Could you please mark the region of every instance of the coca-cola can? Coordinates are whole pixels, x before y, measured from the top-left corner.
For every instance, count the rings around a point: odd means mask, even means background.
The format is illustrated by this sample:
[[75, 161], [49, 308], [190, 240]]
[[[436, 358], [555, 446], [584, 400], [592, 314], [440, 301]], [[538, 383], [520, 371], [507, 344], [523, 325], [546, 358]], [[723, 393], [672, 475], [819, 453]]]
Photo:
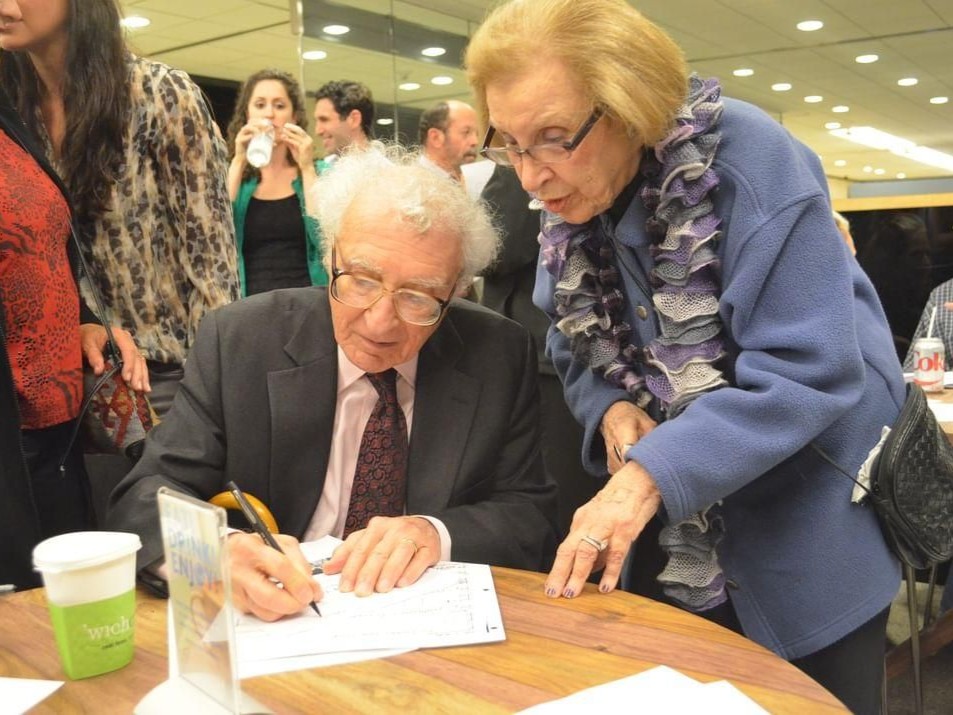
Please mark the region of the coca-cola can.
[[945, 347], [943, 341], [938, 338], [922, 338], [915, 341], [913, 346], [914, 364], [914, 382], [920, 386], [925, 392], [941, 392], [944, 388]]

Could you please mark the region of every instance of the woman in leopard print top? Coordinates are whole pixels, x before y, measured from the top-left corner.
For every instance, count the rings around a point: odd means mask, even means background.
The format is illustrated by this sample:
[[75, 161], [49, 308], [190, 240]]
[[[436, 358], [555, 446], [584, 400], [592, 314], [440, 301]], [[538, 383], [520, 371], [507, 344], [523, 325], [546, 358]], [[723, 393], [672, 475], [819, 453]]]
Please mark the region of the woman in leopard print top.
[[[184, 72], [131, 55], [124, 43], [116, 0], [50, 0], [42, 5], [5, 2], [5, 32], [0, 35], [0, 82], [72, 193], [93, 280], [105, 300], [106, 319], [131, 331], [149, 363], [154, 406], [163, 413], [171, 399], [176, 383], [161, 380], [184, 361], [201, 318], [211, 310], [239, 298], [232, 216], [225, 183], [227, 162], [225, 145], [198, 88]], [[86, 285], [83, 293], [92, 304]]]

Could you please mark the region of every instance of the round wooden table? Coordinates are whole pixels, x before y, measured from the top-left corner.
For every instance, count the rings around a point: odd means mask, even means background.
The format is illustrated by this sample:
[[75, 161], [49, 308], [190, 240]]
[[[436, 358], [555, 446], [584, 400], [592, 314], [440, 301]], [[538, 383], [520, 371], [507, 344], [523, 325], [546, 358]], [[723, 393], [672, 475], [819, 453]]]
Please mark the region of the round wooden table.
[[[789, 663], [741, 636], [691, 614], [629, 593], [599, 594], [591, 584], [575, 600], [545, 598], [542, 574], [494, 567], [493, 572], [508, 639], [501, 643], [417, 651], [390, 658], [243, 680], [243, 689], [278, 713], [393, 713], [508, 713], [665, 664], [702, 682], [727, 679], [772, 714], [846, 712], [833, 696]], [[69, 681], [31, 713], [130, 713], [141, 697], [167, 677], [166, 602], [139, 592], [136, 619], [136, 654], [127, 668], [87, 680]], [[63, 680], [42, 589], [0, 597], [0, 619], [5, 634], [0, 638], [0, 675]]]

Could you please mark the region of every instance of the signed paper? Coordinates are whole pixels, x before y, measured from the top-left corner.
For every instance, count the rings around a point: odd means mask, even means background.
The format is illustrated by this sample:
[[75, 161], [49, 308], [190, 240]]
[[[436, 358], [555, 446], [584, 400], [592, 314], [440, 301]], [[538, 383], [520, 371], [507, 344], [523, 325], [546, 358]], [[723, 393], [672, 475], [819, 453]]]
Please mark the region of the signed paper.
[[[298, 662], [308, 663], [305, 668], [322, 662], [344, 662], [369, 657], [381, 657], [412, 649], [505, 641], [505, 633], [490, 569], [487, 565], [443, 562], [427, 570], [415, 584], [386, 593], [362, 597], [338, 591], [338, 576], [316, 575], [325, 595], [320, 602], [321, 618], [307, 608], [296, 616], [269, 623], [248, 614], [239, 615], [235, 628], [238, 646], [240, 676], [295, 669]], [[328, 557], [338, 541], [333, 539], [301, 545], [306, 556], [313, 561]]]

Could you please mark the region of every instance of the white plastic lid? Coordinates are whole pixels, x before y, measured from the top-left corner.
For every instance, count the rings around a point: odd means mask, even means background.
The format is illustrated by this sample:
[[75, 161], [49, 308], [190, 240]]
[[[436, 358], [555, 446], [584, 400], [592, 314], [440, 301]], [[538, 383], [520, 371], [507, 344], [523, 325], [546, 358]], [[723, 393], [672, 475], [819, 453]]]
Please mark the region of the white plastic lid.
[[142, 547], [139, 536], [133, 533], [100, 531], [69, 532], [46, 539], [35, 547], [33, 553], [34, 566], [37, 570], [45, 572], [60, 572], [81, 569], [106, 563], [136, 552]]

